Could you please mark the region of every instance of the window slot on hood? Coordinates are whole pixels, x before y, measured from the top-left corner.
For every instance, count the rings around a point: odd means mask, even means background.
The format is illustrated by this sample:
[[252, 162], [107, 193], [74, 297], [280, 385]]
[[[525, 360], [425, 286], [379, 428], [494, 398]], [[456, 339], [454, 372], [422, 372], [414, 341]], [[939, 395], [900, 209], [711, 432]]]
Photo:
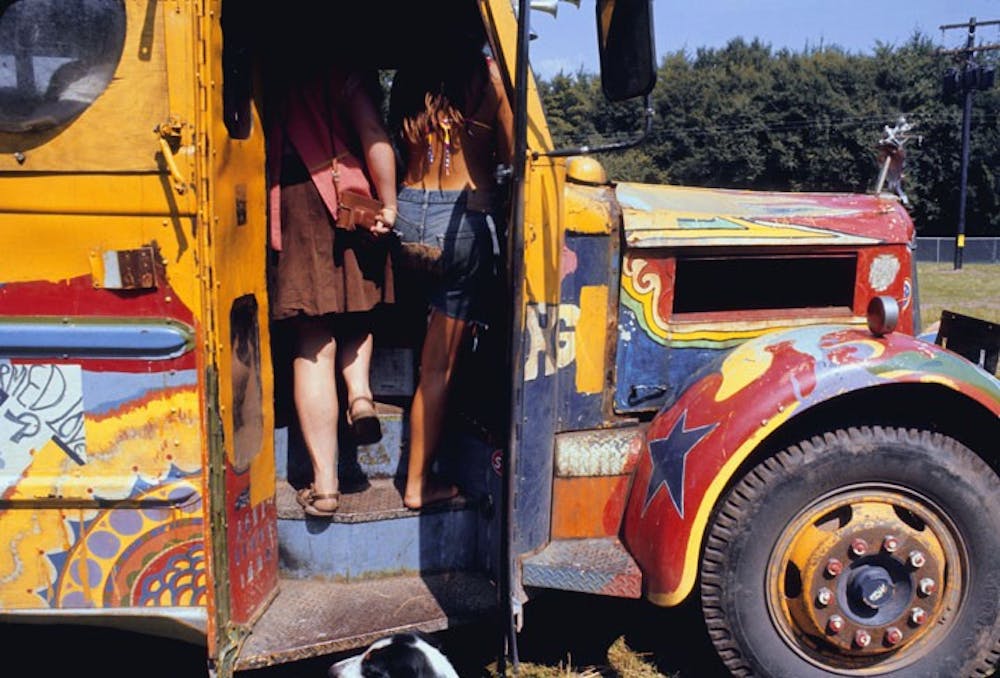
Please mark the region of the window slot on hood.
[[796, 309], [842, 307], [849, 310], [853, 307], [856, 261], [854, 254], [841, 256], [793, 257], [694, 258], [677, 260], [673, 309], [673, 314], [774, 309]]

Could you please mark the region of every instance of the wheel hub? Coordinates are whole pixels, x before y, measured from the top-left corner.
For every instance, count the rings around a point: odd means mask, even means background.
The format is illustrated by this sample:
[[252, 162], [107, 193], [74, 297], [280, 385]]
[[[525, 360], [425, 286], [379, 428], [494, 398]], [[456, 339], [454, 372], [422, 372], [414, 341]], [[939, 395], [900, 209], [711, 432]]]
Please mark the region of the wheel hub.
[[769, 563], [769, 605], [783, 634], [793, 646], [820, 663], [855, 668], [886, 659], [887, 653], [902, 653], [906, 648], [927, 646], [916, 641], [944, 624], [961, 589], [958, 545], [952, 533], [928, 506], [899, 491], [881, 488], [844, 492], [817, 502], [786, 527]]
[[876, 611], [888, 600], [892, 599], [895, 585], [889, 573], [884, 567], [873, 565], [862, 565], [850, 573], [847, 585], [847, 592], [849, 604], [853, 607], [862, 604]]

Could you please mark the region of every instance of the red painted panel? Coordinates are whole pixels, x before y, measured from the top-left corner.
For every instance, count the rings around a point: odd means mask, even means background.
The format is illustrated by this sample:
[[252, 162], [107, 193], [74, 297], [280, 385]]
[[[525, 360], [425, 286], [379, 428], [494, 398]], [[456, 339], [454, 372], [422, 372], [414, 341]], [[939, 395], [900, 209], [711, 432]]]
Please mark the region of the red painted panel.
[[278, 546], [276, 504], [273, 496], [253, 507], [250, 501], [250, 473], [239, 474], [227, 463], [225, 508], [229, 527], [228, 552], [231, 582], [229, 588], [232, 592], [232, 621], [241, 624], [249, 623], [253, 614], [276, 588], [278, 577]]
[[[197, 329], [193, 312], [182, 303], [169, 285], [163, 282], [154, 290], [113, 290], [94, 288], [91, 276], [81, 276], [60, 282], [36, 281], [0, 285], [0, 316], [51, 317], [65, 316], [75, 318], [172, 319]], [[196, 351], [190, 351], [176, 358], [160, 360], [138, 360], [79, 358], [64, 361], [51, 357], [35, 359], [19, 357], [18, 362], [56, 364], [68, 363], [79, 364], [89, 371], [142, 372], [164, 372], [172, 370], [191, 369], [196, 367]]]

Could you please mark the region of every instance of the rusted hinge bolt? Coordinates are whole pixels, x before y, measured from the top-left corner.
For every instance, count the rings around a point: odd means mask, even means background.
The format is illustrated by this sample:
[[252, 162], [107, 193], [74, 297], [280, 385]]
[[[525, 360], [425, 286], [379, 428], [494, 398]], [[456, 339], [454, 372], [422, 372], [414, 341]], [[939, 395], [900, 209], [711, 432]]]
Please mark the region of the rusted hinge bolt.
[[915, 607], [911, 609], [910, 616], [910, 622], [914, 625], [918, 626], [924, 624], [927, 618], [927, 613], [922, 607]]
[[893, 626], [886, 629], [885, 636], [885, 643], [890, 646], [894, 646], [902, 640], [903, 635], [900, 629], [894, 626]]
[[917, 550], [914, 550], [910, 552], [908, 560], [909, 564], [914, 568], [919, 568], [923, 566], [926, 562], [926, 558], [923, 553]]
[[934, 579], [927, 577], [920, 579], [919, 586], [919, 592], [924, 596], [928, 596], [932, 594], [936, 591], [936, 583]]
[[831, 589], [824, 587], [817, 592], [817, 604], [822, 607], [829, 605], [832, 600], [833, 595]]
[[895, 552], [899, 546], [899, 541], [895, 536], [891, 535], [887, 535], [883, 541], [883, 548], [886, 552], [891, 553]]
[[854, 635], [854, 642], [858, 647], [865, 648], [870, 644], [871, 640], [871, 636], [866, 630], [862, 629], [858, 629]]
[[844, 621], [842, 617], [838, 615], [833, 615], [828, 619], [827, 626], [827, 631], [831, 634], [837, 634], [844, 628]]

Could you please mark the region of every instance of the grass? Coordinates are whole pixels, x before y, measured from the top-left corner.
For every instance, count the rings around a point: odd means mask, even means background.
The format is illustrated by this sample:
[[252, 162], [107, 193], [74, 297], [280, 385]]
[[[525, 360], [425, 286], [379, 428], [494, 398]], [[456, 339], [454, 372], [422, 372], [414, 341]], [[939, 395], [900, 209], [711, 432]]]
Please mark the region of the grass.
[[1000, 322], [1000, 264], [963, 264], [962, 268], [955, 270], [952, 263], [919, 263], [917, 281], [922, 323], [925, 330], [939, 319], [943, 309], [993, 322]]
[[[554, 666], [527, 662], [520, 664], [518, 678], [671, 678], [678, 675], [674, 673], [667, 674], [660, 672], [648, 658], [648, 654], [637, 652], [627, 645], [625, 638], [622, 636], [617, 638], [607, 650], [607, 663], [599, 666], [573, 667], [572, 655], [567, 655], [565, 662], [559, 661]], [[491, 667], [493, 677], [498, 675], [495, 665]]]

